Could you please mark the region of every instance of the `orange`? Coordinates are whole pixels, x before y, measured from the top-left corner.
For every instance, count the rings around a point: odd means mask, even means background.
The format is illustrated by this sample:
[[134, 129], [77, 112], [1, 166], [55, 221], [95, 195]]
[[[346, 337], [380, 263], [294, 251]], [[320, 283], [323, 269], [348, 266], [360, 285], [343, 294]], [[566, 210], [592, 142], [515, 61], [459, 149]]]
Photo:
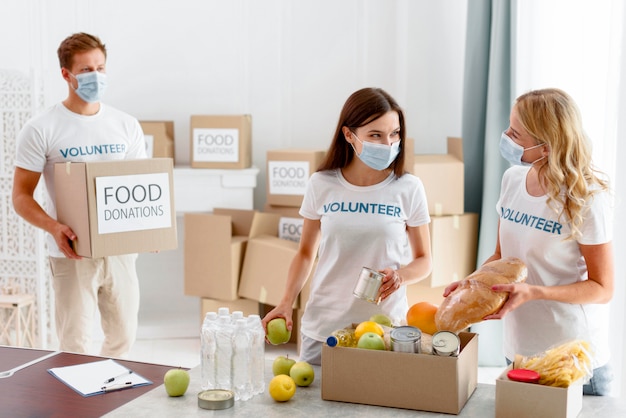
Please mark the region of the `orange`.
[[382, 337], [384, 335], [384, 331], [383, 327], [379, 324], [373, 321], [364, 321], [359, 323], [355, 330], [355, 337], [357, 341], [364, 333], [369, 332], [373, 332], [377, 334]]
[[438, 309], [438, 306], [426, 301], [413, 304], [409, 309], [406, 316], [407, 325], [413, 326], [418, 328], [423, 332], [432, 335], [438, 331], [435, 321], [435, 315]]

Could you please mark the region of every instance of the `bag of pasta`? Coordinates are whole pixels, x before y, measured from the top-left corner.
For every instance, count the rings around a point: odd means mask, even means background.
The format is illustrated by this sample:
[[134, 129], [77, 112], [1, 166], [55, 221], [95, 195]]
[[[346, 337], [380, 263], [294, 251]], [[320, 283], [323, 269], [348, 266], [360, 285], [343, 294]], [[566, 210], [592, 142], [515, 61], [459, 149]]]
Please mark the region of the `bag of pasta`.
[[520, 356], [516, 356], [514, 368], [529, 369], [536, 372], [540, 375], [539, 384], [551, 386], [567, 388], [573, 383], [582, 378], [585, 383], [592, 375], [590, 344], [586, 341], [580, 340], [574, 340], [551, 348], [540, 354], [528, 357]]

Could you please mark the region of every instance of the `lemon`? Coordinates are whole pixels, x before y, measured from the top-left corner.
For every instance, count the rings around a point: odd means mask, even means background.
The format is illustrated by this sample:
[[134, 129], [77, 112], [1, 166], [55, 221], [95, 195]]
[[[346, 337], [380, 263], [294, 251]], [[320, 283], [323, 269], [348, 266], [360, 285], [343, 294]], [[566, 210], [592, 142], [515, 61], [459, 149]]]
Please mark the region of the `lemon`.
[[382, 337], [384, 334], [384, 330], [382, 326], [376, 322], [367, 320], [369, 321], [364, 321], [359, 323], [355, 330], [355, 337], [358, 341], [362, 335], [368, 332], [372, 332], [377, 334]]
[[285, 402], [292, 398], [295, 393], [296, 389], [296, 384], [293, 378], [287, 375], [282, 374], [273, 377], [269, 384], [268, 390], [270, 395], [275, 401], [280, 402]]

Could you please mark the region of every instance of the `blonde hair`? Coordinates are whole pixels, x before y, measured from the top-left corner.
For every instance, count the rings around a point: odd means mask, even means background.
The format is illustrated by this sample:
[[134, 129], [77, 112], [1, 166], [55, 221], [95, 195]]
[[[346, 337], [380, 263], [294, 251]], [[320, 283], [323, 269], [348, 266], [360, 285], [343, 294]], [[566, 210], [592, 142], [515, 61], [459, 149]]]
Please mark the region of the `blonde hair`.
[[604, 175], [593, 167], [591, 159], [591, 148], [587, 137], [583, 130], [580, 112], [574, 100], [562, 90], [551, 88], [527, 92], [517, 98], [514, 105], [521, 124], [538, 143], [546, 143], [549, 148], [547, 162], [539, 167], [539, 176], [545, 181], [548, 197], [548, 205], [559, 214], [559, 219], [564, 217], [571, 227], [571, 235], [566, 239], [577, 239], [581, 236], [580, 228], [584, 220], [586, 204], [595, 193], [609, 188], [608, 180], [603, 179]]

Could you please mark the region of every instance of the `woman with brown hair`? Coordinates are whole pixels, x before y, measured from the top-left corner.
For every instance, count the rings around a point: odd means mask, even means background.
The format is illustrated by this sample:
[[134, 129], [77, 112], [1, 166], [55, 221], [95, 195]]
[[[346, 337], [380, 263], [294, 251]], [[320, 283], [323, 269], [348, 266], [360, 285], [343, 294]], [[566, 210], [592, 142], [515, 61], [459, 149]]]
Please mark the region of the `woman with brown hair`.
[[[292, 306], [318, 258], [317, 268], [312, 278], [310, 295], [301, 322], [301, 342], [300, 359], [313, 364], [321, 364], [321, 345], [334, 330], [369, 319], [372, 315], [382, 313], [390, 317], [398, 325], [405, 317], [408, 308], [405, 286], [425, 278], [430, 274], [431, 266], [428, 207], [422, 182], [414, 175], [404, 172], [404, 143], [406, 132], [403, 111], [389, 94], [379, 88], [364, 88], [353, 93], [344, 104], [333, 139], [325, 160], [309, 180], [300, 212], [304, 222], [299, 249], [290, 266], [287, 285], [281, 303], [263, 318], [264, 327], [272, 318], [285, 317], [288, 328], [292, 327]], [[352, 293], [360, 271], [365, 266], [381, 272], [384, 276], [379, 293], [380, 304], [374, 304], [355, 297]]]

